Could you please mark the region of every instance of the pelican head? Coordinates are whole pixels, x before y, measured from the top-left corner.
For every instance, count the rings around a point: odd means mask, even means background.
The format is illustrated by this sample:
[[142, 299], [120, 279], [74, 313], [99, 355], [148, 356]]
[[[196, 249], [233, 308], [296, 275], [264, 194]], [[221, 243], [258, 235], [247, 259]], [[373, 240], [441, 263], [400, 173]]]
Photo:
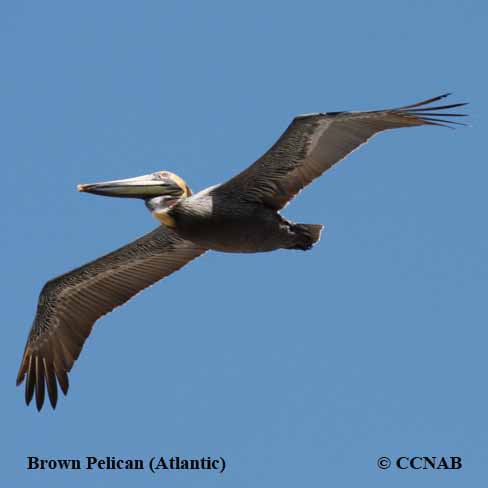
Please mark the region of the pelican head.
[[164, 206], [169, 207], [181, 198], [189, 197], [192, 193], [189, 187], [182, 178], [168, 171], [157, 171], [159, 172], [132, 178], [127, 178], [123, 180], [103, 181], [99, 183], [90, 183], [78, 185], [77, 189], [80, 191], [108, 197], [129, 198], [139, 198], [145, 201], [149, 209], [155, 206]]
[[76, 190], [98, 195], [125, 198], [136, 198], [144, 200], [147, 207], [156, 218], [161, 219], [158, 215], [168, 209], [181, 199], [188, 197], [192, 194], [191, 190], [184, 180], [177, 175], [167, 171], [160, 171], [151, 174], [125, 179], [88, 184], [79, 184]]
[[117, 180], [88, 184], [79, 184], [76, 189], [81, 192], [86, 192], [99, 195], [126, 198], [137, 198], [146, 200], [155, 197], [168, 197], [175, 199], [190, 196], [192, 192], [184, 180], [177, 175], [167, 171], [161, 171], [156, 173], [125, 179]]

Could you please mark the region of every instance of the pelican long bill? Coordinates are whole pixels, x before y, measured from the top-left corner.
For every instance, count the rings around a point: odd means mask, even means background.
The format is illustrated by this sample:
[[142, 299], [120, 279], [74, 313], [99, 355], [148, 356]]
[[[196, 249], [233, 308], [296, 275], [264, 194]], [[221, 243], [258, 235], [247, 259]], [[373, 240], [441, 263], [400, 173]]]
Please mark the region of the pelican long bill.
[[184, 191], [171, 176], [160, 175], [159, 173], [155, 173], [136, 177], [117, 180], [86, 184], [79, 184], [76, 189], [80, 192], [85, 192], [105, 196], [128, 198], [148, 198], [165, 195], [176, 197], [180, 197]]

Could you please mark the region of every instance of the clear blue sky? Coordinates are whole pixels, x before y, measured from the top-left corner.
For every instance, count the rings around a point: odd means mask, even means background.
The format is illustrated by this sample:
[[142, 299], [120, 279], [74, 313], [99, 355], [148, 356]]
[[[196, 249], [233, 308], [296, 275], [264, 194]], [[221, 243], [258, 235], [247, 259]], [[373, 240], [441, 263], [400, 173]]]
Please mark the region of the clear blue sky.
[[[482, 486], [486, 479], [488, 428], [486, 295], [488, 272], [486, 113], [488, 8], [484, 2], [456, 1], [301, 2], [15, 1], [0, 6], [2, 212], [2, 343], [0, 361], [2, 401], [1, 486], [99, 487], [168, 486], [284, 487], [311, 486], [439, 487]], [[211, 252], [98, 322], [71, 374], [71, 390], [54, 411], [26, 407], [15, 378], [40, 289], [46, 280], [133, 240], [156, 226], [142, 203], [77, 194], [76, 183], [128, 177], [166, 168], [182, 176], [195, 191], [224, 180], [250, 164], [270, 146], [296, 114], [318, 111], [377, 109], [410, 103], [453, 90], [453, 101], [470, 101], [470, 129], [422, 128], [383, 133], [319, 179], [284, 211], [290, 219], [326, 225], [321, 243], [308, 253], [283, 251], [260, 255], [225, 255]], [[223, 456], [228, 463], [226, 473], [200, 472], [28, 472], [25, 468], [28, 455], [50, 458], [118, 457], [125, 458]], [[378, 456], [462, 456], [464, 467], [461, 471], [381, 471], [375, 466]]]

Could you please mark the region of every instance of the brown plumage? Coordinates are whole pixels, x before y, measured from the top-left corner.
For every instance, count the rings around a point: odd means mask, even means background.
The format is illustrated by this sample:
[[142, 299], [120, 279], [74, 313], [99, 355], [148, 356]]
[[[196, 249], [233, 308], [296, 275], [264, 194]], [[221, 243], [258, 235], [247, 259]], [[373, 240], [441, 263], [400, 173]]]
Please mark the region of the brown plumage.
[[447, 96], [443, 95], [419, 103], [395, 109], [365, 112], [343, 112], [310, 114], [296, 117], [278, 141], [256, 162], [226, 183], [208, 188], [194, 195], [184, 181], [174, 174], [165, 171], [130, 179], [79, 186], [79, 190], [109, 196], [141, 198], [152, 213], [163, 225], [132, 243], [96, 260], [46, 283], [40, 294], [36, 315], [27, 342], [17, 379], [18, 386], [27, 376], [25, 396], [28, 405], [35, 393], [37, 409], [43, 406], [46, 388], [53, 409], [57, 402], [57, 384], [66, 395], [69, 386], [68, 375], [97, 319], [128, 300], [138, 292], [174, 272], [209, 249], [230, 252], [262, 252], [281, 248], [306, 250], [318, 242], [322, 226], [318, 224], [294, 224], [278, 213], [299, 191], [378, 132], [395, 128], [429, 125], [451, 126], [458, 123], [445, 118], [464, 116], [444, 111], [466, 104], [462, 103], [425, 107]]
[[389, 129], [427, 125], [447, 126], [464, 124], [437, 117], [461, 117], [465, 115], [441, 112], [447, 109], [459, 107], [467, 104], [461, 103], [430, 107], [423, 107], [449, 96], [449, 93], [414, 104], [394, 109], [364, 112], [342, 112], [309, 114], [296, 117], [275, 144], [258, 160], [245, 170], [216, 189], [219, 194], [226, 193], [235, 197], [259, 202], [278, 210], [282, 208], [302, 189], [323, 173], [377, 133]]
[[36, 316], [27, 343], [16, 383], [21, 384], [27, 374], [25, 398], [28, 405], [35, 391], [37, 408], [41, 409], [44, 399], [44, 385], [46, 385], [53, 409], [57, 402], [56, 379], [65, 395], [69, 389], [68, 374], [79, 355], [84, 343], [97, 319], [128, 300], [138, 292], [177, 270], [207, 250], [199, 247], [178, 237], [174, 232], [161, 225], [155, 230], [122, 248], [48, 282], [41, 291]]

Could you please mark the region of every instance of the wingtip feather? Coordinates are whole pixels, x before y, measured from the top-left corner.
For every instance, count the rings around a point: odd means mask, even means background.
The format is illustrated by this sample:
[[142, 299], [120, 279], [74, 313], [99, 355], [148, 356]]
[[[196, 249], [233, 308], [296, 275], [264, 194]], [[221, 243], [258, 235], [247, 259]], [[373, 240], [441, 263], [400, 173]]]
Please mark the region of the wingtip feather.
[[445, 127], [454, 128], [454, 126], [467, 126], [468, 124], [451, 120], [448, 118], [457, 117], [463, 117], [469, 115], [467, 114], [451, 113], [442, 111], [467, 105], [467, 102], [456, 103], [452, 104], [431, 106], [425, 107], [425, 105], [429, 105], [438, 101], [451, 95], [451, 93], [446, 93], [439, 96], [410, 105], [402, 107], [393, 111], [413, 118], [417, 121], [419, 125], [435, 125]]
[[16, 380], [16, 386], [20, 386], [23, 382], [24, 381], [27, 370], [27, 361], [25, 355], [21, 363]]
[[38, 411], [41, 410], [44, 402], [45, 392], [45, 373], [43, 365], [40, 357], [37, 354], [35, 359], [36, 379], [35, 386], [36, 406]]
[[55, 373], [62, 392], [66, 396], [68, 392], [69, 388], [69, 379], [67, 373], [63, 370], [61, 370], [55, 369]]
[[429, 99], [418, 102], [414, 104], [409, 105], [400, 107], [399, 110], [408, 109], [430, 104], [443, 99], [453, 94], [450, 92]]
[[57, 408], [56, 407], [58, 395], [57, 394], [57, 385], [54, 372], [53, 367], [52, 361], [48, 358], [43, 357], [43, 362], [44, 368], [46, 375], [45, 380], [46, 378], [46, 384], [48, 392], [49, 401], [53, 409]]
[[25, 387], [25, 401], [28, 406], [32, 399], [34, 393], [35, 379], [35, 371], [33, 359], [32, 355], [29, 355], [28, 369], [26, 386]]

